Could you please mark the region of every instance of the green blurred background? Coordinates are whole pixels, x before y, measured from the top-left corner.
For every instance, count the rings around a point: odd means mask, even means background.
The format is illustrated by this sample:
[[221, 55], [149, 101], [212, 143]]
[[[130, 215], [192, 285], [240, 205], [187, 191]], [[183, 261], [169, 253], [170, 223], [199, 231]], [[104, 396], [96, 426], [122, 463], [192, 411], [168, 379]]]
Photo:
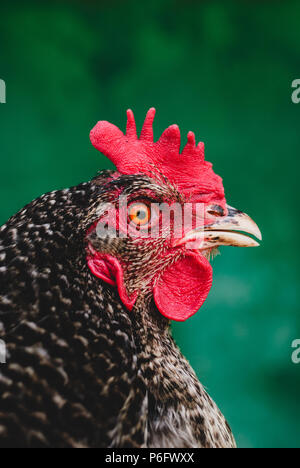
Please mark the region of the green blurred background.
[[173, 326], [176, 338], [203, 383], [229, 420], [240, 447], [300, 447], [300, 366], [291, 363], [291, 342], [300, 336], [299, 293], [299, 235], [300, 105], [291, 104], [291, 82], [300, 76], [300, 3], [296, 1], [156, 1], [109, 1], [12, 2], [0, 8], [0, 76], [7, 84], [7, 104], [0, 104], [0, 143], [1, 165], [0, 188], [0, 224], [34, 198], [45, 192], [73, 185], [92, 177], [98, 169], [112, 166], [89, 144], [89, 131], [98, 119], [110, 120], [124, 129], [126, 108], [134, 109], [139, 128], [150, 105], [157, 108], [155, 127], [156, 138], [171, 123], [179, 123], [184, 140], [188, 130], [194, 130], [198, 138], [206, 142], [206, 159], [213, 161], [215, 170], [223, 176], [228, 202], [249, 213], [258, 223], [264, 236], [263, 245], [258, 249], [222, 248], [222, 256], [214, 260], [214, 286], [201, 312], [185, 323]]

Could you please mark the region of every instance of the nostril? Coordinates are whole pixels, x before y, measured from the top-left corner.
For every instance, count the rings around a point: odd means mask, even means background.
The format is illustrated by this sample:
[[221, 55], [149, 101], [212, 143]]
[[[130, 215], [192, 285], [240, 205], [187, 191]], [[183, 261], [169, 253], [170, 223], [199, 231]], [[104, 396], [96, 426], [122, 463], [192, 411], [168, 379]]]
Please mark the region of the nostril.
[[209, 214], [216, 217], [220, 217], [224, 216], [224, 209], [219, 205], [212, 205], [207, 212]]

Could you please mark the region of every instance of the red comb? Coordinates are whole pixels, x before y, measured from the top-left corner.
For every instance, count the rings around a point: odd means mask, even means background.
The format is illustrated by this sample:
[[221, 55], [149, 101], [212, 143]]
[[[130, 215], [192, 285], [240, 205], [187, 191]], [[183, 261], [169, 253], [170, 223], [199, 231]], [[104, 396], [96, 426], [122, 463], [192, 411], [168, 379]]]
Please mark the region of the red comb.
[[180, 149], [181, 138], [179, 129], [177, 125], [172, 125], [165, 130], [157, 142], [153, 141], [153, 123], [156, 109], [152, 108], [147, 113], [140, 137], [137, 137], [135, 120], [132, 110], [127, 110], [127, 127], [125, 136], [118, 127], [106, 121], [99, 121], [91, 131], [90, 137], [92, 144], [112, 161], [120, 174], [134, 174], [141, 173], [153, 176], [155, 170], [166, 177], [185, 196], [190, 199], [206, 193], [206, 198], [225, 203], [222, 179], [213, 172], [211, 163], [204, 161], [204, 142], [196, 145], [194, 132], [188, 132], [187, 142], [181, 154]]

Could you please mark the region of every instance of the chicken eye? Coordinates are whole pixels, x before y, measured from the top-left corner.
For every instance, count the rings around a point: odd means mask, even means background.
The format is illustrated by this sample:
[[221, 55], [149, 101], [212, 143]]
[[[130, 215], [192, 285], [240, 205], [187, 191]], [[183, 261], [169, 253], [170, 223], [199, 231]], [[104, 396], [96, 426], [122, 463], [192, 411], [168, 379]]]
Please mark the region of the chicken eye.
[[143, 226], [149, 223], [151, 218], [151, 208], [145, 204], [143, 203], [133, 203], [128, 209], [128, 216], [130, 221], [139, 226]]

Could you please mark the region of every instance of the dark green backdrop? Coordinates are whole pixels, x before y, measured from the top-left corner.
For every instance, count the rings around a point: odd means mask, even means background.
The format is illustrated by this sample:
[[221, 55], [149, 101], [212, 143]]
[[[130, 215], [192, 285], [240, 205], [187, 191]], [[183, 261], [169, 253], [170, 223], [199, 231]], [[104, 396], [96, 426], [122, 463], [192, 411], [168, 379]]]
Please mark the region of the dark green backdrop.
[[222, 174], [229, 203], [246, 211], [257, 221], [265, 238], [260, 249], [222, 248], [222, 256], [214, 260], [214, 286], [205, 305], [197, 315], [186, 323], [174, 325], [175, 336], [203, 382], [228, 418], [240, 447], [300, 447], [300, 366], [291, 363], [291, 342], [300, 336], [299, 299], [299, 232], [300, 106], [291, 103], [291, 82], [300, 76], [300, 1], [147, 1], [12, 2], [0, 10], [0, 76], [7, 84], [7, 104], [0, 104], [1, 203], [0, 224], [29, 201], [47, 191], [70, 186], [91, 178], [98, 169], [112, 166], [89, 144], [89, 131], [98, 119], [107, 119], [125, 128], [125, 109], [132, 107], [140, 127], [146, 111], [151, 105], [157, 108], [155, 136], [171, 123], [179, 123], [184, 139], [188, 130], [195, 131], [198, 139], [205, 141], [207, 159], [213, 161], [216, 172]]

